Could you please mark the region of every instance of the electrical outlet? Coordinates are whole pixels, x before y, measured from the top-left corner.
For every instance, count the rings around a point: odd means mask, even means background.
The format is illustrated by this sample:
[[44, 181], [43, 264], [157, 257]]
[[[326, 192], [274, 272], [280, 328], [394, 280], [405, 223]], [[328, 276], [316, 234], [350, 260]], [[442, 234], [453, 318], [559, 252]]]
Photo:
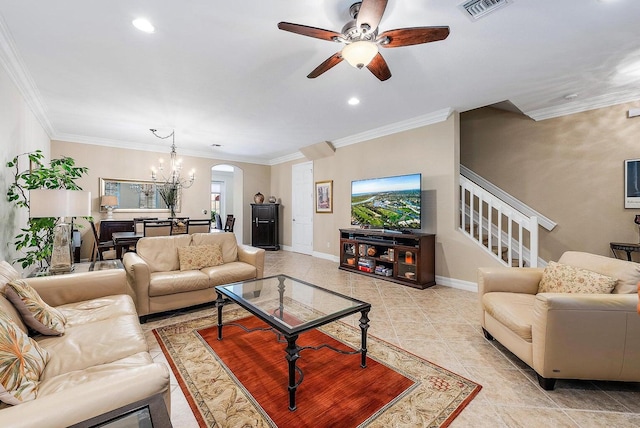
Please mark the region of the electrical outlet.
[[327, 242], [327, 248], [330, 248], [330, 242]]

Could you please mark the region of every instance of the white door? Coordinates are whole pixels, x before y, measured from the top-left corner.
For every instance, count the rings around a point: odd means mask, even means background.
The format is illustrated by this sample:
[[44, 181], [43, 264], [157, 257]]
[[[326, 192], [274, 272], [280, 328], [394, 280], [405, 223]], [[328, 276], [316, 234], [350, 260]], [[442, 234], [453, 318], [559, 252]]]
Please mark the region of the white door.
[[292, 251], [311, 255], [313, 251], [313, 216], [314, 198], [313, 175], [313, 162], [307, 162], [303, 163], [292, 165]]

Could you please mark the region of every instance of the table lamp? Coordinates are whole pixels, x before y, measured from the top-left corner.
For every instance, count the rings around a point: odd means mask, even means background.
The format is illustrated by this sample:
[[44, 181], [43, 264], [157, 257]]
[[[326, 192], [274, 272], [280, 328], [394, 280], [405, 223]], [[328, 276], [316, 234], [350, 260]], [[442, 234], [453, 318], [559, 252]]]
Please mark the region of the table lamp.
[[35, 189], [30, 191], [29, 199], [30, 205], [30, 218], [56, 217], [60, 219], [54, 230], [53, 247], [51, 259], [49, 266], [49, 272], [53, 274], [71, 272], [73, 267], [72, 228], [70, 224], [64, 222], [66, 217], [91, 216], [91, 192], [63, 189]]
[[107, 210], [107, 219], [113, 219], [113, 208], [118, 206], [118, 203], [117, 196], [113, 195], [105, 195], [101, 197], [101, 206], [106, 208]]

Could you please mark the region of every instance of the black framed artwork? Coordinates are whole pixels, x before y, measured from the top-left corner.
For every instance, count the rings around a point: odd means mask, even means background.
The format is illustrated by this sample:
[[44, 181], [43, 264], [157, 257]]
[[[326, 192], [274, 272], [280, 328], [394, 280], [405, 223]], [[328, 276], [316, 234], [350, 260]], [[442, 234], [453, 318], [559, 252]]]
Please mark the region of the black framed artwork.
[[624, 160], [625, 183], [624, 190], [624, 208], [640, 208], [640, 159]]

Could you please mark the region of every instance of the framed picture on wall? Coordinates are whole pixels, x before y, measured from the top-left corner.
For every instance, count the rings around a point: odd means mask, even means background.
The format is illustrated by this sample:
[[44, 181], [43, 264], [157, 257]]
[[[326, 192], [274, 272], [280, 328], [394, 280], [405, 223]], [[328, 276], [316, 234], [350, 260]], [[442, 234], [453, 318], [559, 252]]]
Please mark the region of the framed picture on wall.
[[625, 160], [624, 163], [625, 179], [624, 194], [625, 208], [640, 208], [640, 159], [633, 159], [629, 160]]
[[333, 180], [327, 181], [320, 181], [315, 183], [315, 191], [316, 209], [316, 213], [333, 213], [333, 194], [332, 190], [333, 184]]

